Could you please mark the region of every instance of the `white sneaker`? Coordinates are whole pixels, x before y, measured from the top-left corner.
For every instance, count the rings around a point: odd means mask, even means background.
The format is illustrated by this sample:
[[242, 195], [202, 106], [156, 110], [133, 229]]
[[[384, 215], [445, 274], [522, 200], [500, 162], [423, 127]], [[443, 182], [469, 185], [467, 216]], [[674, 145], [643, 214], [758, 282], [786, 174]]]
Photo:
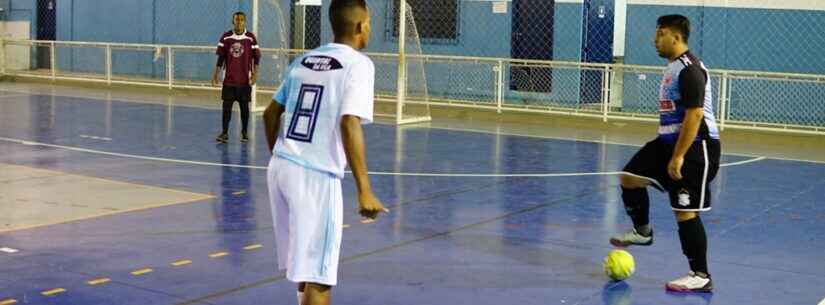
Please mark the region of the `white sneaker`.
[[666, 289], [671, 291], [684, 292], [711, 292], [713, 288], [712, 281], [710, 278], [702, 277], [691, 271], [688, 275], [677, 279], [670, 282], [666, 284]]
[[610, 242], [613, 245], [617, 247], [627, 247], [631, 245], [650, 246], [653, 242], [653, 234], [652, 230], [650, 236], [644, 236], [640, 234], [634, 229], [633, 229], [624, 233], [618, 234], [611, 237]]

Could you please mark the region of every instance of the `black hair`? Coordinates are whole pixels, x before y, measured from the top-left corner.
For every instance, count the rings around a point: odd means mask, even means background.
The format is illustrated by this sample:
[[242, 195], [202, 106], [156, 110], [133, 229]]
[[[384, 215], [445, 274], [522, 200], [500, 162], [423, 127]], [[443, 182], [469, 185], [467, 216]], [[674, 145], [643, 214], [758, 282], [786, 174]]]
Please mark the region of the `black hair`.
[[358, 10], [367, 11], [367, 4], [365, 0], [332, 0], [329, 9], [329, 17], [333, 32], [335, 36], [345, 36], [350, 34], [354, 22], [358, 22], [355, 20]]
[[690, 23], [687, 17], [681, 15], [676, 14], [672, 15], [666, 15], [662, 16], [657, 19], [657, 28], [666, 28], [675, 31], [681, 34], [685, 42], [689, 41], [690, 31]]

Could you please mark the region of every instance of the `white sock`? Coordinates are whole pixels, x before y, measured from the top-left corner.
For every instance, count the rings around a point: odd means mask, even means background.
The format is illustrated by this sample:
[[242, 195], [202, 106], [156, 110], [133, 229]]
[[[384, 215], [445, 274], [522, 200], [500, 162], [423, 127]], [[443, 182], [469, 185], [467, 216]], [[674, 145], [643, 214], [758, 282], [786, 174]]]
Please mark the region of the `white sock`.
[[298, 291], [296, 293], [297, 297], [298, 305], [302, 305], [303, 294], [305, 293]]

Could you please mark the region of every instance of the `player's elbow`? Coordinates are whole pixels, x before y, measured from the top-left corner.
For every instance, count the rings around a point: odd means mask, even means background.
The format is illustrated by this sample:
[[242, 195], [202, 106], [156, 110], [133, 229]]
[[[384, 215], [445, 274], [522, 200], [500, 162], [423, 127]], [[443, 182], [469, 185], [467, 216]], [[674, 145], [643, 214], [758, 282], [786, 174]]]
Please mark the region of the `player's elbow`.
[[704, 115], [703, 108], [701, 107], [695, 107], [691, 108], [687, 108], [685, 113], [686, 117], [695, 120], [700, 120], [702, 119]]
[[340, 124], [342, 135], [346, 140], [353, 136], [357, 134], [360, 130], [360, 118], [356, 116], [350, 115], [343, 115]]
[[360, 126], [360, 118], [356, 116], [352, 115], [343, 115], [341, 121], [341, 128], [350, 130], [352, 129]]
[[265, 122], [268, 122], [272, 120], [273, 115], [274, 111], [273, 112], [273, 107], [270, 103], [270, 105], [266, 107], [266, 108], [262, 114], [262, 116]]
[[268, 105], [264, 111], [262, 116], [265, 121], [272, 121], [278, 116], [279, 116], [282, 111], [283, 107], [278, 103], [277, 102], [273, 102]]

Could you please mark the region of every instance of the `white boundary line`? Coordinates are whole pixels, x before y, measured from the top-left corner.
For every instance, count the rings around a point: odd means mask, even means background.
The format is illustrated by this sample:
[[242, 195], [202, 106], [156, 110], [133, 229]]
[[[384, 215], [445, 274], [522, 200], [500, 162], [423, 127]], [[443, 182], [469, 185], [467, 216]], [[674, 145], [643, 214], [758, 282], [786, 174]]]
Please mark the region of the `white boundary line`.
[[[587, 139], [570, 138], [549, 136], [525, 134], [506, 132], [493, 131], [481, 129], [444, 127], [434, 126], [427, 126], [425, 128], [447, 130], [452, 131], [471, 132], [497, 135], [516, 136], [529, 138], [548, 139], [564, 141], [569, 141], [590, 143], [616, 145], [621, 146], [642, 147], [644, 144], [637, 144]], [[740, 153], [721, 152], [724, 155], [746, 157], [750, 157], [754, 158], [758, 157], [762, 157], [766, 159], [786, 161], [790, 161], [810, 163], [821, 164], [825, 164], [825, 161], [777, 157], [771, 156], [771, 157]]]
[[741, 165], [754, 162], [761, 161], [769, 158], [763, 156], [761, 157], [756, 157], [751, 159], [735, 162], [720, 164], [720, 167], [724, 167]]
[[11, 95], [0, 95], [0, 99], [11, 98], [29, 97], [32, 95], [28, 94], [13, 94]]
[[[443, 127], [427, 125], [425, 128], [465, 132], [470, 132], [487, 134], [515, 136], [532, 138], [591, 143], [617, 145], [622, 146], [641, 147], [644, 145], [609, 141], [603, 141], [588, 139], [570, 138], [505, 132], [493, 131], [481, 129], [463, 128]], [[64, 97], [89, 99], [97, 101], [110, 101], [157, 105], [169, 105], [165, 102], [147, 101], [132, 100], [134, 99], [113, 97], [108, 100], [103, 100], [99, 97], [37, 92], [29, 92], [20, 90], [0, 89], [0, 92], [8, 92], [21, 93], [26, 95], [14, 96], [15, 97], [21, 97], [35, 95], [48, 95]], [[763, 158], [776, 160], [802, 162], [820, 164], [825, 164], [825, 161], [777, 157], [772, 156]], [[220, 107], [212, 107], [186, 104], [174, 104], [173, 106], [177, 107], [194, 108], [208, 110], [220, 110]], [[723, 152], [722, 155], [727, 155], [745, 157], [761, 157], [756, 155], [739, 153], [733, 153]], [[383, 123], [378, 122], [374, 122], [378, 125]], [[414, 128], [420, 126], [408, 126]], [[384, 125], [394, 125], [392, 124], [383, 124]]]
[[[243, 165], [219, 163], [163, 158], [110, 152], [52, 144], [35, 142], [4, 137], [0, 137], [0, 141], [10, 142], [25, 145], [57, 148], [80, 152], [119, 157], [165, 162], [196, 165], [239, 168], [256, 169], [265, 169], [268, 167], [263, 166]], [[527, 173], [495, 174], [449, 173], [387, 172], [376, 171], [367, 173], [371, 175], [396, 176], [437, 177], [565, 177], [588, 176], [604, 176], [624, 174], [631, 174], [620, 171], [598, 172], [560, 173]], [[756, 157], [751, 159], [730, 163], [722, 164], [719, 166], [724, 167], [740, 165], [760, 161], [766, 159], [766, 157]]]
[[[142, 100], [118, 96], [113, 95], [109, 97], [103, 96], [96, 96], [90, 95], [48, 92], [36, 92], [13, 89], [0, 89], [0, 92], [20, 93], [22, 95], [8, 95], [9, 97], [46, 96], [60, 97], [81, 99], [85, 99], [85, 102], [117, 102], [132, 103], [148, 105], [155, 105], [168, 106], [170, 102], [161, 100], [156, 96], [151, 96], [147, 99]], [[171, 105], [175, 107], [192, 108], [207, 110], [222, 110], [219, 106], [212, 107], [207, 105], [188, 104], [187, 101], [179, 101]]]

